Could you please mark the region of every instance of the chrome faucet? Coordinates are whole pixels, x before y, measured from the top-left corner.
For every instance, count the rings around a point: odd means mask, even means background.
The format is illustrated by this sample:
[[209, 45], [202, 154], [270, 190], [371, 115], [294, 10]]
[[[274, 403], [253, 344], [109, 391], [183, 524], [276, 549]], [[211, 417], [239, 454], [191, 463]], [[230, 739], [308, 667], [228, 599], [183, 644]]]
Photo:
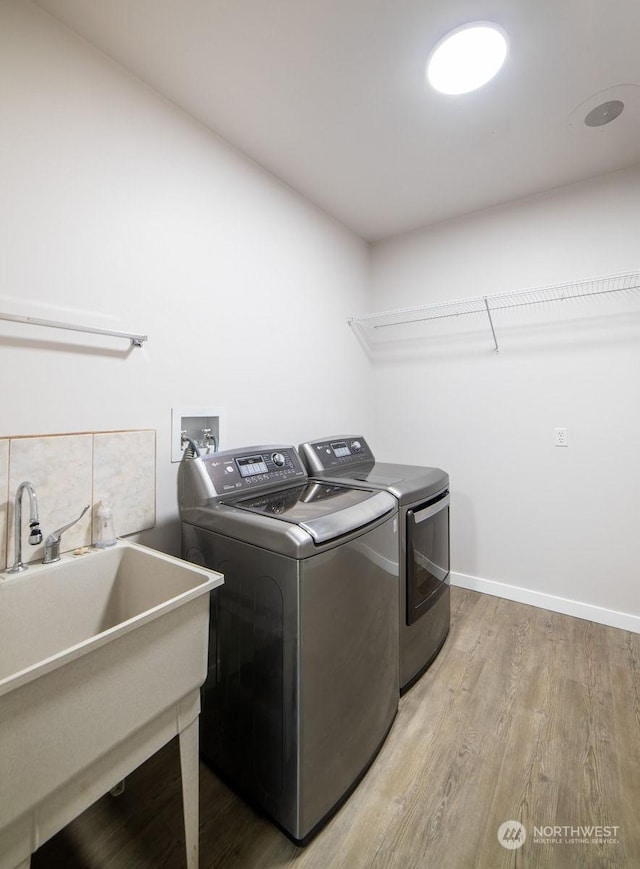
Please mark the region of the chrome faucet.
[[48, 535], [45, 541], [45, 552], [42, 564], [49, 564], [60, 560], [60, 543], [62, 534], [81, 519], [90, 507], [90, 505], [86, 505], [79, 516], [77, 518]]
[[36, 492], [31, 482], [25, 481], [19, 485], [16, 492], [14, 512], [15, 528], [15, 560], [13, 566], [6, 572], [12, 574], [21, 572], [27, 569], [29, 565], [22, 563], [22, 494], [26, 491], [29, 497], [30, 507], [30, 527], [29, 542], [32, 546], [42, 542], [42, 534], [39, 523]]

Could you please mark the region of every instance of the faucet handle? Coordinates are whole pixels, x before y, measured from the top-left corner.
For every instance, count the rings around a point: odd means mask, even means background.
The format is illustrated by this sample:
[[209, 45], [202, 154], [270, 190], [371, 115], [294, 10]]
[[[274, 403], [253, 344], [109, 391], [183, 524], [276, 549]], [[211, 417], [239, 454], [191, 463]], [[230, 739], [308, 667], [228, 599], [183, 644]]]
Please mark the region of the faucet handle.
[[80, 520], [86, 513], [90, 506], [89, 504], [84, 507], [81, 513], [77, 518], [48, 535], [45, 541], [45, 552], [42, 564], [48, 564], [60, 560], [60, 543], [62, 534]]

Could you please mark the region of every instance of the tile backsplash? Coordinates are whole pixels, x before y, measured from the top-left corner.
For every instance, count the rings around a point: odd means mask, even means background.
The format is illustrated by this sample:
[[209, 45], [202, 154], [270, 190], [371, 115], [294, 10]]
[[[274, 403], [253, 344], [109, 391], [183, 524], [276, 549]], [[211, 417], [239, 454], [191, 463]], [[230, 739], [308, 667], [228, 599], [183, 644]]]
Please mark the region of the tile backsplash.
[[[93, 508], [62, 536], [61, 552], [92, 544], [96, 509], [101, 502], [112, 507], [116, 534], [121, 536], [152, 528], [155, 522], [155, 430], [136, 430], [132, 431], [100, 432], [0, 439], [0, 571], [14, 563], [14, 507], [15, 493], [20, 483], [28, 479], [36, 490], [43, 539], [53, 531], [77, 518], [88, 503]], [[25, 562], [42, 560], [45, 545], [30, 546], [28, 542], [29, 526], [29, 502], [25, 492], [23, 503], [22, 557]]]
[[137, 431], [97, 433], [93, 436], [93, 504], [104, 503], [112, 508], [116, 535], [121, 536], [150, 528], [155, 524], [155, 431]]

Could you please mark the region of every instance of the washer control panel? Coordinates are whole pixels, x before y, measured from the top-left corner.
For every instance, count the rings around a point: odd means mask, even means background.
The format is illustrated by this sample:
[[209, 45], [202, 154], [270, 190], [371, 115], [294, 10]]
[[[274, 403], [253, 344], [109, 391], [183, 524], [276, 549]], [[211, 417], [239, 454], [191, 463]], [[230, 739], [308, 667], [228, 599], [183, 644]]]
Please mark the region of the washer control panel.
[[374, 456], [364, 437], [360, 435], [354, 436], [340, 436], [309, 442], [301, 445], [299, 449], [303, 462], [310, 474], [315, 474], [359, 464], [363, 462], [374, 462]]
[[254, 490], [277, 484], [285, 484], [299, 478], [306, 478], [306, 473], [293, 446], [261, 446], [221, 452], [202, 457], [215, 489], [218, 495]]

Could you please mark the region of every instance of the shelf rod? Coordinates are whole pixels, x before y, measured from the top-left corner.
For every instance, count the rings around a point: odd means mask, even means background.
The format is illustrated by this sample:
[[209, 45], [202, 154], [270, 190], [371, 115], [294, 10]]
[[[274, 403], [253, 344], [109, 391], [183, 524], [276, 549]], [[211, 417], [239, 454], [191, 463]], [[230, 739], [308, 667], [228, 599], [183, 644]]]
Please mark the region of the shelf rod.
[[[395, 322], [374, 324], [372, 328], [377, 329], [386, 328], [394, 326], [411, 324], [412, 323], [423, 322], [441, 319], [445, 319], [484, 312], [484, 308], [475, 308], [477, 309], [461, 310], [448, 313], [395, 321]], [[363, 322], [363, 318], [354, 317], [348, 322], [356, 322], [359, 326]]]
[[4, 313], [0, 313], [0, 319], [3, 320], [59, 329], [126, 339], [131, 342], [131, 347], [141, 347], [143, 343], [148, 340], [148, 336], [118, 331], [101, 329], [76, 325], [32, 317]]

